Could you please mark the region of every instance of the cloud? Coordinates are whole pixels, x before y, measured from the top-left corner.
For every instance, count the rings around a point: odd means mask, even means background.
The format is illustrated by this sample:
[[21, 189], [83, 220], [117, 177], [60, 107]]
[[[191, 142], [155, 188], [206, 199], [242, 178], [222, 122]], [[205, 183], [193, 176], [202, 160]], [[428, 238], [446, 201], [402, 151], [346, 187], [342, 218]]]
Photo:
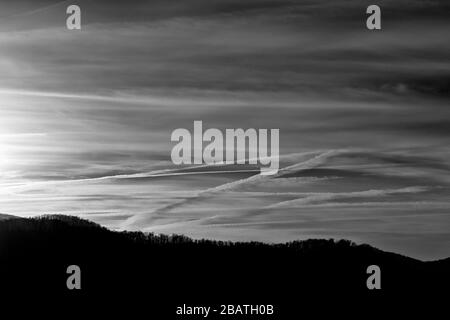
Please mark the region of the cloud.
[[[100, 1], [80, 0], [83, 24], [81, 32], [69, 32], [65, 27], [67, 2], [52, 1], [6, 0], [0, 3], [0, 67], [2, 74], [0, 81], [0, 186], [2, 211], [23, 215], [58, 213], [82, 215], [112, 227], [183, 233], [200, 237], [273, 241], [291, 240], [303, 236], [351, 236], [390, 247], [413, 251], [414, 243], [428, 239], [427, 249], [437, 241], [436, 232], [448, 224], [449, 151], [448, 146], [448, 81], [450, 73], [448, 3], [444, 1], [382, 1], [382, 32], [369, 32], [365, 27], [367, 1], [348, 0], [339, 2], [275, 0]], [[176, 168], [170, 161], [170, 133], [177, 128], [192, 128], [193, 120], [202, 120], [206, 128], [280, 128], [281, 171], [274, 178], [255, 175], [252, 167], [207, 166]], [[403, 235], [417, 232], [423, 234], [417, 241]], [[449, 251], [440, 248], [436, 254]]]
[[306, 195], [302, 198], [281, 202], [269, 206], [266, 208], [276, 208], [297, 207], [301, 207], [302, 205], [306, 205], [316, 203], [321, 203], [330, 201], [343, 199], [347, 199], [351, 200], [355, 198], [361, 198], [380, 197], [400, 193], [418, 193], [423, 192], [429, 190], [425, 187], [421, 187], [410, 187], [398, 189], [376, 190], [370, 190], [354, 192], [342, 193], [337, 192], [335, 193], [321, 193]]

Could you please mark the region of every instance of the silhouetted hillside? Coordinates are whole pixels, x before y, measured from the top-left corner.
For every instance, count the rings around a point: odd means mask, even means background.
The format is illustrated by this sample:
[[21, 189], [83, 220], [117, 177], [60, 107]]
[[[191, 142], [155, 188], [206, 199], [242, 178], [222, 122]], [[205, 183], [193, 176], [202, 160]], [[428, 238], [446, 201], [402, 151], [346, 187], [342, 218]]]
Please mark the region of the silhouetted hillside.
[[[433, 262], [423, 262], [396, 254], [382, 251], [367, 245], [357, 245], [347, 240], [310, 240], [271, 245], [254, 242], [238, 243], [204, 240], [193, 240], [184, 236], [155, 235], [138, 232], [113, 232], [94, 223], [74, 217], [58, 216], [45, 216], [31, 219], [8, 219], [0, 221], [0, 279], [3, 294], [7, 293], [9, 297], [26, 295], [76, 302], [80, 306], [87, 302], [99, 304], [117, 301], [125, 305], [130, 301], [136, 309], [146, 306], [156, 313], [164, 315], [164, 319], [173, 317], [175, 306], [185, 303], [207, 304], [246, 303], [275, 304], [286, 320], [307, 310], [331, 315], [343, 310], [330, 308], [331, 305], [344, 306], [350, 303], [349, 308], [393, 305], [400, 308], [403, 304], [410, 311], [415, 309], [414, 301], [421, 301], [422, 307], [427, 298], [435, 302], [449, 289], [449, 259]], [[66, 286], [66, 270], [69, 265], [79, 265], [82, 271], [82, 290], [69, 291]], [[381, 267], [381, 290], [368, 290], [366, 284], [368, 266], [374, 264]], [[330, 307], [321, 309], [324, 304]]]
[[17, 217], [12, 215], [4, 214], [0, 213], [0, 220], [13, 219], [20, 219]]

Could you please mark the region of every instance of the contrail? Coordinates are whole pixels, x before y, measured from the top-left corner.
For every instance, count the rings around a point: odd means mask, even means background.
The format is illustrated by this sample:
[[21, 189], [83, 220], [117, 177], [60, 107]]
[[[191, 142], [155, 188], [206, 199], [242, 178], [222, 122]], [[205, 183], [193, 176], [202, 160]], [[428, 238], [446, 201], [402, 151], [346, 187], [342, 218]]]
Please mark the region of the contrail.
[[277, 208], [287, 208], [296, 207], [300, 205], [310, 204], [316, 201], [322, 202], [326, 201], [342, 199], [351, 198], [379, 197], [392, 194], [411, 193], [418, 193], [427, 191], [430, 188], [421, 186], [415, 186], [411, 187], [408, 187], [396, 189], [373, 189], [369, 190], [352, 192], [334, 193], [312, 193], [302, 198], [285, 201], [276, 203], [265, 207], [266, 209]]
[[[331, 156], [337, 153], [345, 152], [347, 150], [331, 150], [327, 151], [320, 151], [321, 153], [311, 159], [280, 169], [277, 174], [269, 176], [265, 175], [257, 174], [253, 176], [228, 183], [204, 190], [191, 197], [177, 201], [168, 205], [166, 205], [155, 210], [150, 217], [145, 214], [133, 216], [126, 220], [123, 226], [129, 226], [145, 220], [146, 221], [150, 221], [158, 219], [158, 217], [163, 215], [168, 211], [204, 197], [223, 191], [229, 191], [239, 186], [260, 181], [274, 178], [284, 174], [303, 169], [314, 167], [322, 163]], [[296, 153], [282, 156], [288, 158], [295, 158], [311, 154], [317, 154], [318, 150], [314, 152]]]
[[204, 166], [196, 166], [180, 169], [168, 169], [158, 170], [147, 172], [142, 173], [128, 174], [114, 175], [91, 178], [76, 179], [59, 181], [50, 181], [21, 183], [1, 185], [0, 186], [4, 187], [17, 188], [35, 187], [45, 185], [57, 185], [79, 183], [92, 182], [96, 182], [108, 180], [136, 179], [147, 178], [169, 177], [172, 176], [197, 175], [214, 174], [244, 173], [260, 172], [260, 169], [234, 170], [219, 170], [201, 171], [183, 172], [179, 172], [179, 171], [191, 169], [196, 169]]

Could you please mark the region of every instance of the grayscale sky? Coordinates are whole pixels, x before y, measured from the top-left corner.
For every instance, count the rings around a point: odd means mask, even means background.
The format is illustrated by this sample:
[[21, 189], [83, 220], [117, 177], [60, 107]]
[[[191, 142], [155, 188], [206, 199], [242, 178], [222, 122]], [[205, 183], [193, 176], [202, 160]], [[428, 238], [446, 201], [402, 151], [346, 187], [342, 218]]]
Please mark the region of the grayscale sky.
[[[275, 242], [309, 238], [345, 238], [422, 259], [435, 259], [450, 256], [450, 109], [450, 4], [446, 1], [376, 1], [382, 9], [382, 30], [374, 32], [365, 29], [366, 7], [374, 1], [229, 0], [71, 1], [1, 0], [0, 5], [0, 207], [2, 213], [26, 216], [54, 213], [78, 215], [112, 228], [183, 234], [194, 237]], [[260, 177], [252, 166], [228, 166], [183, 168], [172, 165], [170, 133], [178, 127], [192, 130], [193, 120], [202, 120], [205, 128], [280, 128], [281, 169], [277, 176]], [[66, 7], [76, 2], [82, 9], [82, 31], [70, 31], [65, 28]]]

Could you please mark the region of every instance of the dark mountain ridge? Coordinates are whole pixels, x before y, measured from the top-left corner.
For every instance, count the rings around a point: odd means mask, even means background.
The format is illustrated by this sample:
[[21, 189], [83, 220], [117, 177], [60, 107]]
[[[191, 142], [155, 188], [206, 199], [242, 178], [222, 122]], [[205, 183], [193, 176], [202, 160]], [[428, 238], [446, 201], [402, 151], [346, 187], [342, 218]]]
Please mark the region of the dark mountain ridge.
[[[121, 232], [111, 231], [92, 222], [75, 217], [57, 216], [43, 216], [38, 218], [0, 220], [0, 279], [3, 293], [7, 292], [9, 296], [31, 294], [60, 300], [77, 301], [82, 305], [88, 301], [119, 301], [124, 304], [142, 301], [153, 306], [155, 312], [171, 319], [175, 306], [186, 303], [218, 304], [231, 303], [271, 303], [284, 312], [285, 316], [297, 314], [298, 301], [305, 302], [301, 312], [311, 311], [323, 303], [340, 305], [351, 300], [354, 305], [361, 307], [374, 304], [383, 306], [390, 305], [415, 307], [412, 301], [420, 300], [423, 307], [425, 301], [437, 301], [448, 296], [450, 259], [427, 262], [380, 250], [368, 245], [358, 245], [348, 240], [316, 239], [278, 244], [265, 244], [257, 242], [230, 242], [206, 240], [194, 240], [181, 235], [157, 235], [138, 232]], [[82, 271], [82, 290], [67, 290], [67, 267], [71, 265], [78, 265]], [[367, 267], [371, 265], [378, 265], [381, 270], [381, 290], [368, 290], [366, 283], [368, 276]], [[326, 313], [332, 310], [320, 310]]]

